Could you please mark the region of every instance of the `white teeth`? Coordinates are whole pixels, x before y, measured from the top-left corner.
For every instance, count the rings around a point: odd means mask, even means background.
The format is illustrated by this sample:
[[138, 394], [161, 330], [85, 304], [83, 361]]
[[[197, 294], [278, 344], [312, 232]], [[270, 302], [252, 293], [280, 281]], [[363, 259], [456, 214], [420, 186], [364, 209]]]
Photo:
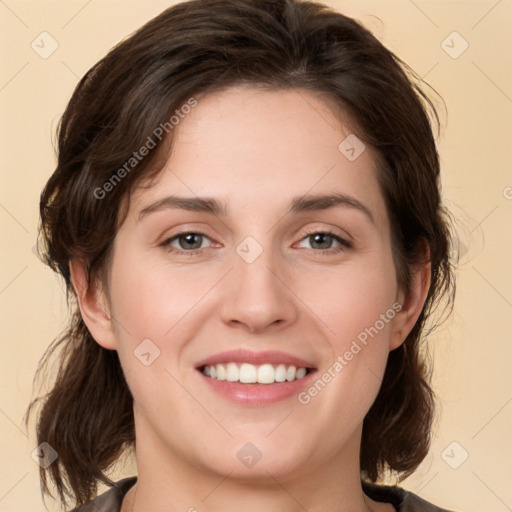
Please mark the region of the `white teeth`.
[[238, 364], [233, 362], [225, 364], [219, 364], [203, 367], [203, 374], [208, 377], [218, 380], [226, 380], [232, 382], [270, 384], [296, 380], [304, 378], [307, 374], [307, 369], [302, 367], [297, 368], [293, 365], [287, 366], [281, 363], [275, 367], [271, 364], [255, 365], [247, 363]]
[[244, 363], [240, 366], [239, 381], [242, 383], [257, 383], [257, 367], [251, 364]]
[[238, 381], [239, 379], [239, 370], [238, 366], [234, 363], [228, 363], [226, 367], [226, 380], [233, 382]]
[[219, 363], [216, 367], [217, 380], [226, 380], [226, 370], [224, 366], [220, 364]]
[[257, 382], [263, 384], [269, 384], [275, 382], [275, 370], [271, 364], [265, 364], [258, 367], [257, 372]]
[[286, 379], [286, 366], [283, 364], [279, 364], [275, 370], [275, 381], [278, 382], [284, 382]]
[[296, 374], [296, 367], [294, 366], [289, 366], [286, 373], [286, 379], [287, 381], [291, 381], [295, 380]]
[[307, 370], [304, 368], [298, 368], [296, 372], [296, 379], [300, 379], [304, 377], [306, 374]]

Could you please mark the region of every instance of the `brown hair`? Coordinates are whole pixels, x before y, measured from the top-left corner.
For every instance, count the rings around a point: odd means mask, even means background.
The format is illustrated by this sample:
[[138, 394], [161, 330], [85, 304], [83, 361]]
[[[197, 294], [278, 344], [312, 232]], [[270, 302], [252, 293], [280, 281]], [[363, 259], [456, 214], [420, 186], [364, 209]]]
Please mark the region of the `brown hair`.
[[[124, 212], [122, 208], [134, 187], [158, 173], [172, 143], [171, 116], [197, 95], [244, 83], [275, 90], [294, 88], [321, 92], [355, 122], [358, 137], [375, 150], [380, 183], [391, 221], [394, 257], [400, 284], [407, 289], [410, 269], [425, 257], [425, 240], [430, 252], [431, 285], [423, 312], [403, 345], [391, 352], [380, 392], [364, 421], [361, 451], [361, 471], [374, 482], [388, 469], [405, 476], [413, 472], [428, 452], [434, 407], [428, 367], [422, 349], [426, 320], [444, 295], [451, 302], [454, 288], [449, 257], [449, 234], [447, 218], [440, 201], [439, 163], [431, 124], [440, 124], [433, 104], [420, 89], [410, 70], [359, 23], [318, 3], [296, 0], [191, 0], [169, 8], [110, 51], [80, 80], [61, 120], [58, 133], [58, 163], [41, 196], [41, 252], [46, 263], [65, 278], [73, 317], [67, 330], [49, 348], [40, 364], [39, 373], [58, 350], [59, 366], [52, 390], [31, 404], [42, 403], [37, 422], [37, 440], [48, 442], [59, 454], [57, 461], [41, 473], [43, 492], [49, 493], [49, 479], [54, 481], [61, 501], [70, 495], [78, 505], [94, 497], [99, 481], [109, 482], [105, 472], [135, 440], [132, 400], [116, 352], [104, 349], [94, 341], [81, 318], [70, 281], [69, 262], [74, 256], [86, 260], [89, 280], [101, 277]], [[143, 159], [131, 162], [134, 153], [152, 138], [157, 146]], [[156, 127], [167, 126], [162, 142], [155, 137]]]

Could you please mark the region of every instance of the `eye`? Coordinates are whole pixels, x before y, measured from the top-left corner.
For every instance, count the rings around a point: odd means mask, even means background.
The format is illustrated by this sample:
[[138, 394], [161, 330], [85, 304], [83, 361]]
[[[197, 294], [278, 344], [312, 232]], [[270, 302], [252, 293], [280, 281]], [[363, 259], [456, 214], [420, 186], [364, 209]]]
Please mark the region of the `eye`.
[[350, 243], [344, 239], [330, 232], [316, 232], [314, 233], [310, 233], [299, 242], [298, 247], [323, 251], [332, 250], [342, 250], [351, 247]]
[[171, 250], [190, 252], [202, 249], [211, 245], [212, 241], [207, 236], [200, 233], [190, 232], [185, 232], [183, 233], [179, 233], [163, 242], [162, 246], [163, 246]]

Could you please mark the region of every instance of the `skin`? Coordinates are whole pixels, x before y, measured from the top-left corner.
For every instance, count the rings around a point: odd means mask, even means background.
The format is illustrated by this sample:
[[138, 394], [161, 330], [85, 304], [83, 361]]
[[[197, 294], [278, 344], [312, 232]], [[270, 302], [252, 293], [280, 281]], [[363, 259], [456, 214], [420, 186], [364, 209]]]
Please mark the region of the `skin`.
[[[128, 215], [116, 235], [107, 283], [87, 283], [81, 260], [71, 261], [73, 280], [84, 319], [97, 342], [107, 349], [117, 350], [134, 400], [137, 446], [138, 481], [123, 501], [122, 512], [201, 510], [230, 512], [242, 508], [246, 511], [276, 510], [385, 511], [395, 510], [390, 504], [374, 502], [362, 493], [359, 468], [362, 421], [379, 391], [389, 351], [401, 345], [421, 311], [429, 285], [429, 265], [418, 266], [413, 273], [411, 292], [406, 296], [398, 286], [391, 248], [389, 219], [376, 176], [374, 160], [368, 147], [355, 161], [349, 161], [337, 147], [352, 132], [347, 120], [338, 120], [326, 99], [307, 91], [264, 91], [251, 87], [237, 87], [198, 98], [198, 104], [174, 130], [173, 150], [163, 171], [149, 188], [139, 189], [131, 197]], [[396, 301], [403, 307], [316, 397], [304, 406], [294, 397], [261, 408], [234, 404], [211, 390], [195, 367], [198, 361], [221, 351], [242, 348], [254, 351], [280, 350], [314, 362], [320, 376], [366, 327], [372, 326]], [[212, 198], [226, 205], [226, 214], [215, 214], [165, 207], [139, 218], [143, 209], [169, 195]], [[357, 208], [343, 205], [313, 211], [289, 212], [290, 201], [300, 195], [347, 194], [367, 207], [373, 219]], [[150, 339], [160, 350], [160, 355], [150, 366], [144, 366], [133, 354], [143, 339]], [[253, 263], [246, 263], [235, 250], [248, 235], [254, 238], [264, 251]], [[180, 232], [204, 233], [203, 248], [187, 255], [175, 235]], [[240, 462], [236, 454], [248, 441], [257, 446], [263, 457], [250, 469]], [[320, 248], [308, 235], [311, 231], [332, 233], [350, 242], [350, 249], [335, 241]]]

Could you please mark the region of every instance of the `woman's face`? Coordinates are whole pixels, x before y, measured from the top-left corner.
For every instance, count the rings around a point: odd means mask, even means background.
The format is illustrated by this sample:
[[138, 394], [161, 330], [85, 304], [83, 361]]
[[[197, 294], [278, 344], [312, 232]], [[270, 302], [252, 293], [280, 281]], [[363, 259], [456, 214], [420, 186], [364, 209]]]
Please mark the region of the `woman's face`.
[[160, 177], [148, 188], [140, 188], [131, 198], [129, 212], [115, 239], [108, 285], [108, 303], [114, 323], [113, 341], [97, 336], [98, 343], [117, 350], [134, 400], [138, 451], [233, 477], [279, 475], [283, 478], [328, 468], [342, 457], [358, 463], [361, 425], [378, 392], [390, 349], [395, 348], [405, 336], [401, 294], [392, 257], [389, 221], [371, 153], [352, 133], [350, 125], [340, 123], [325, 100], [311, 92], [293, 90], [265, 92], [252, 87], [238, 87], [197, 98], [198, 104], [173, 128], [173, 151]]

